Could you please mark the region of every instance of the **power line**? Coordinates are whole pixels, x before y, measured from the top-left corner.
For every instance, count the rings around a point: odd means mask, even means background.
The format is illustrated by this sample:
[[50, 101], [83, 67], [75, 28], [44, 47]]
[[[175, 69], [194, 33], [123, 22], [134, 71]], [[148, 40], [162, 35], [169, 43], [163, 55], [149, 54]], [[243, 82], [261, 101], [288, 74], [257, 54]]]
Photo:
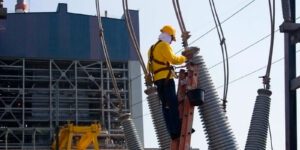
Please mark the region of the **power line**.
[[[236, 56], [252, 47], [261, 42], [269, 37], [270, 37], [271, 34], [269, 34], [265, 36], [256, 41], [244, 48], [239, 51], [228, 57], [228, 59], [230, 59]], [[223, 61], [219, 61], [219, 62], [215, 64], [208, 68], [209, 69], [211, 69], [221, 64], [222, 64]], [[143, 75], [143, 74], [144, 73], [140, 74], [130, 79], [130, 81], [136, 80], [137, 79]], [[278, 29], [274, 32], [278, 32], [280, 30]], [[298, 18], [300, 18], [299, 16]]]
[[[239, 78], [233, 80], [228, 83], [231, 84], [238, 81], [251, 75], [267, 67], [268, 66], [264, 66], [262, 67], [261, 67], [251, 72], [239, 77]], [[283, 58], [285, 57], [282, 57], [278, 59], [275, 61], [271, 63], [274, 64], [275, 64], [285, 59]], [[217, 89], [218, 89], [224, 86], [222, 85], [216, 88]], [[300, 50], [297, 50], [296, 53], [300, 52]]]
[[225, 38], [222, 26], [219, 20], [219, 18], [215, 5], [214, 0], [209, 0], [211, 10], [213, 18], [215, 23], [215, 27], [216, 27], [220, 43], [222, 55], [223, 63], [224, 80], [223, 97], [223, 108], [226, 113], [226, 109], [227, 97], [228, 89], [229, 71], [228, 54], [227, 48], [225, 40]]
[[[251, 75], [267, 67], [268, 66], [264, 66], [262, 67], [261, 67], [255, 70], [240, 77], [236, 79], [229, 82], [229, 85], [238, 81]], [[272, 62], [272, 65], [277, 63], [285, 59], [284, 58], [284, 57], [277, 59], [276, 61]], [[132, 118], [135, 119], [145, 116], [150, 115], [149, 112], [148, 114], [140, 115]], [[222, 85], [216, 88], [217, 89], [218, 89], [224, 86]], [[296, 53], [300, 52], [300, 49], [296, 51]]]
[[[230, 59], [249, 49], [257, 44], [261, 42], [270, 36], [272, 34], [269, 34], [263, 37], [246, 47], [237, 52], [232, 55], [227, 58]], [[253, 74], [267, 67], [268, 66], [264, 66], [254, 71], [244, 75], [234, 80], [229, 82], [229, 84], [233, 83], [244, 78]], [[240, 12], [254, 2], [256, 0], [252, 0], [252, 1], [248, 3], [243, 7], [229, 17], [223, 21], [222, 20], [221, 24], [225, 22], [231, 18], [235, 15]], [[216, 29], [214, 28], [216, 27], [212, 28], [204, 34], [202, 35], [198, 38], [190, 43], [191, 44], [195, 42], [203, 37], [213, 30]], [[208, 68], [208, 70], [209, 70], [221, 64], [223, 62], [221, 61]], [[142, 76], [144, 74], [141, 74], [137, 76], [129, 80], [131, 81], [135, 80]], [[141, 103], [147, 100], [148, 99], [144, 99], [144, 100], [138, 102], [131, 105], [131, 107]], [[274, 64], [280, 61], [285, 58], [281, 58], [271, 63]], [[215, 89], [217, 89], [223, 87], [223, 85], [220, 86]], [[296, 20], [300, 19], [300, 17], [299, 15], [296, 19]], [[278, 32], [280, 30], [278, 29], [274, 32]], [[298, 53], [300, 50], [297, 51], [297, 52]], [[178, 53], [180, 50], [177, 52]]]
[[[271, 34], [269, 34], [261, 38], [255, 42], [246, 47], [230, 56], [229, 56], [228, 60], [229, 59], [236, 56], [237, 55], [247, 50], [253, 46], [259, 43], [267, 38], [271, 36]], [[207, 69], [211, 69], [221, 64], [223, 62], [221, 61], [212, 66]], [[296, 20], [300, 19], [300, 16], [296, 18]], [[278, 32], [279, 30], [278, 28], [274, 33]]]
[[[261, 42], [270, 36], [270, 35], [271, 34], [267, 35], [261, 38], [248, 46], [239, 51], [232, 55], [227, 58], [230, 59], [247, 50], [259, 43]], [[221, 60], [220, 62], [219, 62], [212, 66], [207, 69], [209, 70], [223, 63], [222, 62]], [[137, 76], [129, 80], [131, 81], [135, 80], [142, 76], [144, 74], [141, 74]], [[132, 106], [134, 106], [138, 104], [144, 102], [142, 101], [146, 101], [146, 99], [143, 100], [131, 105]], [[278, 29], [275, 31], [277, 32], [280, 30]], [[300, 18], [299, 16], [298, 18]]]
[[[269, 35], [264, 36], [258, 40], [254, 42], [246, 47], [240, 50], [232, 55], [227, 58], [230, 59], [236, 56], [245, 51], [250, 49], [252, 47], [261, 42], [269, 37], [270, 37], [271, 34], [267, 34]], [[217, 63], [208, 68], [208, 70], [209, 70], [223, 63], [221, 62], [223, 61], [221, 61]], [[265, 66], [261, 68], [258, 69], [260, 70], [255, 70], [255, 71], [245, 75], [246, 76], [250, 75], [263, 69], [267, 67]], [[131, 78], [130, 81], [136, 80], [137, 79], [143, 75], [144, 74], [140, 74], [135, 77]], [[132, 106], [134, 106], [138, 104], [144, 102], [142, 101], [146, 101], [146, 99], [143, 100], [138, 102], [131, 105]], [[229, 84], [230, 84], [236, 81], [230, 81]], [[300, 19], [300, 16], [296, 18], [296, 20]], [[274, 32], [278, 32], [280, 30], [278, 29]], [[222, 87], [217, 87], [217, 89], [221, 88]], [[273, 63], [277, 63], [275, 62], [277, 61], [273, 62]], [[243, 78], [245, 77], [241, 77], [239, 78]], [[240, 79], [235, 79], [238, 80]]]
[[[246, 8], [252, 4], [255, 0], [253, 0], [251, 1], [242, 7], [237, 11], [235, 12], [224, 20], [223, 21], [222, 20], [220, 24], [223, 24], [224, 23], [233, 17], [237, 14], [239, 13]], [[189, 44], [191, 45], [199, 40], [208, 34], [215, 29], [217, 28], [215, 27], [212, 28], [197, 38], [190, 43]], [[183, 50], [184, 49], [181, 49], [177, 51], [176, 54]]]
[[[271, 34], [269, 34], [261, 38], [253, 43], [237, 52], [232, 55], [228, 57], [228, 59], [232, 58], [241, 53], [247, 50], [252, 47], [261, 42], [269, 37], [270, 37]], [[211, 69], [221, 64], [223, 62], [221, 61], [219, 62], [214, 65], [210, 67], [208, 68]], [[280, 30], [278, 29], [274, 32], [278, 32]]]
[[[224, 23], [240, 12], [254, 2], [256, 0], [253, 0], [251, 1], [242, 7], [237, 11], [235, 12], [227, 18], [220, 23], [222, 24]], [[215, 27], [212, 28], [202, 35], [200, 36], [196, 39], [191, 42], [190, 45], [194, 43], [202, 38], [215, 29], [217, 28]], [[144, 74], [141, 74], [131, 79], [131, 81], [136, 79], [142, 76]], [[177, 51], [176, 54], [177, 54], [184, 49], [181, 49]], [[219, 64], [216, 64], [213, 66], [217, 65], [216, 66], [220, 64], [218, 63]], [[234, 56], [231, 56], [228, 58], [232, 57]], [[267, 37], [270, 36], [269, 34]], [[222, 62], [221, 60], [220, 65]], [[252, 47], [251, 45], [250, 47]]]
[[[253, 3], [255, 0], [253, 0], [251, 1], [242, 7], [237, 11], [235, 12], [227, 18], [221, 22], [221, 24], [225, 23], [227, 21], [237, 14], [239, 13], [244, 9]], [[206, 32], [202, 35], [200, 36], [196, 39], [191, 42], [190, 45], [194, 43], [202, 38], [215, 29], [217, 27], [214, 27], [212, 28]], [[136, 79], [142, 76], [143, 74], [143, 73], [131, 79], [131, 81]], [[176, 54], [177, 54], [184, 49], [181, 49], [177, 51]]]

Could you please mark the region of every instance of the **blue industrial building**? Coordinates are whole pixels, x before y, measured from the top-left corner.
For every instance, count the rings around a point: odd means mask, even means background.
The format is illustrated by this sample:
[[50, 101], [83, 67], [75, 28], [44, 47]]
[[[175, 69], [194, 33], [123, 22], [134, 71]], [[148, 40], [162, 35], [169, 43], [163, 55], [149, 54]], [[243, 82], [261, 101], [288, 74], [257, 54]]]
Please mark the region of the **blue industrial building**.
[[[102, 144], [100, 149], [126, 149], [123, 132], [117, 117], [116, 108], [118, 102], [113, 90], [111, 79], [108, 72], [102, 51], [97, 20], [96, 16], [68, 13], [66, 4], [59, 4], [56, 12], [22, 13], [9, 13], [6, 20], [0, 20], [0, 24], [4, 29], [0, 31], [0, 149], [49, 149], [55, 134], [54, 129], [69, 122], [79, 125], [87, 125], [95, 121], [99, 121], [106, 132], [98, 138]], [[124, 19], [102, 17], [104, 33], [110, 57], [118, 85], [121, 90], [121, 95], [124, 101], [124, 110], [132, 114], [140, 136], [143, 140], [143, 123], [141, 115], [142, 109], [141, 71], [137, 56], [132, 46]], [[139, 39], [139, 25], [138, 12], [131, 9], [130, 13], [136, 33]], [[104, 141], [109, 137], [110, 141]]]

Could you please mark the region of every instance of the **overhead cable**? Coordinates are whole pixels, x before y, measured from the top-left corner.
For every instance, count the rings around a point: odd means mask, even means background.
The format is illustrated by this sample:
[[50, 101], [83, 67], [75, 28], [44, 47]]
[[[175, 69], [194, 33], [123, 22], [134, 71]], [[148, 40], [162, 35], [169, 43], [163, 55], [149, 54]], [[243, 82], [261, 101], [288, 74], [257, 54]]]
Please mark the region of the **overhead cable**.
[[134, 30], [131, 19], [130, 14], [128, 12], [129, 8], [128, 10], [128, 4], [127, 0], [122, 0], [124, 14], [126, 23], [129, 33], [132, 43], [135, 49], [138, 56], [139, 61], [142, 67], [144, 74], [147, 74], [147, 70], [141, 54], [138, 41], [136, 36], [134, 32]]
[[224, 80], [223, 97], [223, 108], [226, 113], [227, 94], [228, 92], [228, 86], [229, 74], [229, 70], [228, 53], [227, 48], [223, 31], [216, 9], [215, 5], [214, 0], [209, 0], [209, 2], [213, 18], [215, 23], [215, 27], [217, 30], [218, 35], [220, 43], [222, 55], [223, 63]]
[[123, 0], [123, 8], [126, 22], [129, 33], [135, 49], [137, 54], [138, 54], [139, 60], [143, 68], [144, 74], [146, 75], [145, 78], [145, 83], [147, 87], [145, 91], [148, 97], [147, 98], [150, 111], [151, 111], [152, 119], [159, 144], [161, 149], [169, 149], [170, 143], [170, 139], [163, 117], [163, 113], [161, 108], [160, 110], [160, 102], [157, 90], [156, 89], [153, 85], [152, 77], [151, 74], [148, 74], [147, 70], [143, 61], [142, 57], [140, 53], [138, 42], [136, 37], [134, 33], [134, 28], [133, 28], [131, 20], [130, 15], [128, 12], [128, 4], [127, 0]]
[[[255, 0], [253, 0], [251, 1], [242, 7], [237, 11], [235, 12], [227, 18], [225, 20], [221, 21], [221, 25], [222, 24], [229, 20], [236, 15], [246, 8], [252, 4]], [[197, 38], [189, 43], [191, 45], [193, 44], [208, 34], [216, 28], [215, 26], [213, 27], [203, 34], [201, 35]], [[181, 49], [177, 51], [176, 54], [183, 50], [184, 49]]]
[[[268, 66], [265, 66], [261, 67], [251, 72], [241, 76], [229, 82], [229, 84], [231, 84], [238, 81], [251, 75], [258, 72], [259, 71], [260, 71], [266, 68]], [[278, 59], [277, 60], [272, 62], [272, 64], [275, 64], [285, 59], [284, 58], [284, 57]], [[222, 87], [224, 86], [222, 85], [218, 87], [216, 88], [218, 89]], [[300, 52], [300, 49], [296, 51], [297, 53]]]
[[178, 0], [172, 0], [176, 16], [178, 20], [179, 25], [181, 30], [181, 32], [186, 32], [186, 30], [182, 15], [179, 2]]
[[[228, 59], [230, 59], [249, 49], [250, 48], [266, 39], [272, 35], [270, 34], [269, 34], [265, 36], [256, 41], [244, 48], [235, 53], [228, 57]], [[220, 62], [219, 62], [215, 64], [208, 68], [211, 69], [223, 63], [222, 62], [221, 60]], [[278, 29], [273, 32], [275, 33], [279, 31], [280, 30]], [[300, 19], [300, 16], [296, 18], [296, 20]]]
[[270, 48], [269, 52], [268, 63], [266, 73], [264, 77], [263, 75], [263, 82], [266, 89], [270, 89], [270, 75], [272, 59], [273, 54], [274, 40], [274, 36], [275, 30], [274, 32], [275, 20], [275, 0], [273, 0], [271, 3], [271, 0], [268, 0], [269, 4], [270, 23], [271, 25], [271, 33]]
[[108, 52], [105, 40], [104, 35], [102, 24], [100, 13], [99, 0], [95, 0], [96, 5], [97, 17], [98, 24], [99, 30], [99, 34], [101, 42], [102, 48], [104, 55], [107, 67], [112, 80], [113, 87], [114, 87], [113, 89], [118, 99], [119, 103], [118, 106], [120, 115], [122, 112], [123, 104], [122, 99], [120, 93], [120, 91], [117, 85], [116, 78], [115, 78], [111, 64], [111, 63]]
[[[241, 76], [235, 79], [230, 81], [229, 84], [230, 85], [241, 80], [250, 76], [266, 68], [268, 66], [264, 66], [259, 68], [258, 68], [253, 71], [252, 71]], [[274, 64], [276, 64], [281, 61], [284, 60], [284, 57], [282, 57], [272, 62], [272, 66]], [[136, 119], [144, 116], [151, 115], [149, 114], [143, 114], [145, 115], [141, 115], [133, 117], [133, 119]], [[218, 89], [219, 89], [223, 87], [225, 85], [221, 85], [217, 87], [215, 88]], [[137, 105], [138, 103], [142, 103], [140, 102], [138, 102], [132, 105]], [[298, 53], [300, 52], [300, 51], [300, 49], [295, 52]], [[147, 99], [143, 100], [143, 101], [147, 101], [145, 100]]]
[[173, 4], [173, 6], [177, 19], [178, 22], [181, 30], [182, 36], [181, 34], [182, 42], [184, 49], [187, 49], [188, 45], [187, 39], [188, 40], [190, 36], [188, 31], [186, 29], [182, 15], [179, 2], [178, 0], [172, 0]]
[[[239, 13], [247, 7], [251, 5], [255, 0], [253, 0], [251, 1], [244, 6], [239, 9], [239, 10], [235, 12], [227, 18], [221, 22], [221, 24], [225, 23], [227, 21], [237, 14]], [[196, 39], [193, 41], [189, 43], [192, 44], [196, 42], [205, 36], [216, 28], [217, 27], [214, 27], [212, 28], [200, 36]], [[131, 79], [132, 80], [134, 80], [138, 78], [144, 74], [141, 74]], [[184, 49], [181, 49], [177, 51], [176, 54], [177, 54]], [[216, 65], [218, 65], [217, 63]], [[221, 62], [222, 64], [222, 61]]]
[[[228, 57], [228, 59], [230, 59], [249, 49], [250, 48], [266, 39], [269, 37], [270, 37], [271, 34], [269, 34], [265, 36], [256, 41], [242, 49]], [[221, 62], [223, 61], [219, 61], [219, 62], [215, 64], [208, 68], [211, 69], [223, 63]], [[274, 32], [278, 32], [280, 30], [278, 29]]]

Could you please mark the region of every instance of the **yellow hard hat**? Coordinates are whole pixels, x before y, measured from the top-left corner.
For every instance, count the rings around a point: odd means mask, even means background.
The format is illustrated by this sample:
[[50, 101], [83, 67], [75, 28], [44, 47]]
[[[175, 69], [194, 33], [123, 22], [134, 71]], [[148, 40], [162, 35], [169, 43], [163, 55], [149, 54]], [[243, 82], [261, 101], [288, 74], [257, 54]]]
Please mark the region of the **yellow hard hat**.
[[170, 35], [171, 37], [172, 35], [172, 40], [175, 41], [176, 41], [175, 37], [176, 31], [171, 25], [164, 25], [166, 26], [162, 26], [164, 27], [159, 31], [164, 32]]

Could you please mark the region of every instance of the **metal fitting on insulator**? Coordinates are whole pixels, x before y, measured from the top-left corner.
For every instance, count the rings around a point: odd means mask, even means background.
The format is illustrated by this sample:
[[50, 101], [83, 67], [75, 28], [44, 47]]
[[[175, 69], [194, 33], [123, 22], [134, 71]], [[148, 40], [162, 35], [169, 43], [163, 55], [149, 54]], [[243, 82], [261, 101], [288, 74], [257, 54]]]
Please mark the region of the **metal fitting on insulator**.
[[136, 127], [132, 119], [131, 120], [131, 115], [129, 113], [125, 113], [120, 116], [119, 119], [123, 127], [123, 128], [128, 149], [142, 150], [144, 149], [141, 141], [138, 135]]

